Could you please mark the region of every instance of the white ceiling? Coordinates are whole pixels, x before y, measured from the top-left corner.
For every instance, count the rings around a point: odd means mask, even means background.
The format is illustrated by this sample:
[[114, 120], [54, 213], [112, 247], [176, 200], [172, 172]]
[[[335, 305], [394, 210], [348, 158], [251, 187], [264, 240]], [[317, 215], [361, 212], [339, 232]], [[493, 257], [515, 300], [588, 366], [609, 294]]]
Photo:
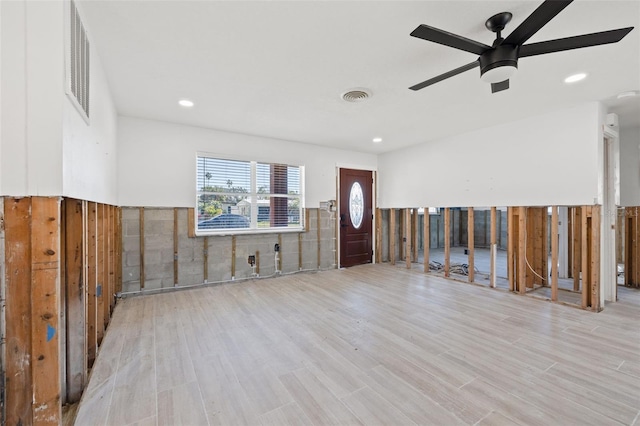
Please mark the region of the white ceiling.
[[[93, 44], [97, 47], [119, 114], [374, 153], [379, 153], [591, 101], [602, 101], [620, 115], [621, 126], [640, 126], [640, 97], [615, 100], [617, 93], [640, 89], [640, 1], [575, 1], [528, 41], [533, 42], [629, 26], [637, 27], [619, 43], [521, 59], [509, 90], [492, 94], [475, 69], [414, 93], [407, 87], [473, 61], [477, 56], [408, 36], [420, 24], [428, 24], [490, 45], [495, 35], [484, 28], [485, 20], [497, 12], [512, 11], [513, 19], [504, 32], [505, 37], [539, 5], [541, 1], [253, 1], [83, 1], [80, 7]], [[353, 87], [370, 89], [372, 97], [361, 103], [346, 103], [339, 96]], [[565, 77], [577, 72], [588, 72], [588, 79], [570, 86], [562, 82]], [[190, 110], [176, 105], [179, 98], [190, 98], [197, 105]], [[383, 143], [373, 144], [372, 137], [383, 137]]]

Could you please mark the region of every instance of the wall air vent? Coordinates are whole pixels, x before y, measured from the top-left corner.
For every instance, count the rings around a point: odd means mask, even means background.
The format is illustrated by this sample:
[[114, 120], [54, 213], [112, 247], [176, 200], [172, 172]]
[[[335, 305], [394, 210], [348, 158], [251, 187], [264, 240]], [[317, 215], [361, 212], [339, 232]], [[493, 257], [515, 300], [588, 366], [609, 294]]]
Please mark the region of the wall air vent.
[[74, 0], [68, 1], [67, 44], [67, 93], [76, 107], [87, 123], [90, 115], [90, 46], [86, 31], [82, 22]]

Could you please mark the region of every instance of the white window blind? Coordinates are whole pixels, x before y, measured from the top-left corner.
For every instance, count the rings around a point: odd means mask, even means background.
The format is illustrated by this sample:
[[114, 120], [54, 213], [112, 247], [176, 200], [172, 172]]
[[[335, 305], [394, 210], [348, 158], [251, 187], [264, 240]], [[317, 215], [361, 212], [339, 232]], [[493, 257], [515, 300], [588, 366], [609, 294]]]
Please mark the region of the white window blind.
[[294, 230], [302, 228], [303, 188], [303, 167], [284, 164], [231, 160], [202, 156], [198, 156], [196, 184], [197, 199], [198, 231], [204, 233], [255, 232], [274, 230]]

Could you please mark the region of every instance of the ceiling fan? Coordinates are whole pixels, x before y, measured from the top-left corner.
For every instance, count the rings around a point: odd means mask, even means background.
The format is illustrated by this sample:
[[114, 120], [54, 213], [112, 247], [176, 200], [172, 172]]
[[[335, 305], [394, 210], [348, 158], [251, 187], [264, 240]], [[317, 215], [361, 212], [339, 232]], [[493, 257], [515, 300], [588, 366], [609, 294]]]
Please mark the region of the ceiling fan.
[[523, 44], [573, 1], [546, 0], [513, 31], [504, 39], [501, 34], [513, 15], [509, 12], [499, 13], [489, 18], [485, 24], [486, 28], [496, 33], [496, 39], [491, 46], [426, 25], [419, 25], [410, 35], [422, 39], [479, 55], [478, 59], [470, 63], [410, 87], [410, 89], [416, 91], [479, 66], [482, 81], [491, 83], [492, 94], [509, 88], [509, 79], [517, 69], [519, 58], [618, 42], [635, 27], [630, 27], [528, 44]]

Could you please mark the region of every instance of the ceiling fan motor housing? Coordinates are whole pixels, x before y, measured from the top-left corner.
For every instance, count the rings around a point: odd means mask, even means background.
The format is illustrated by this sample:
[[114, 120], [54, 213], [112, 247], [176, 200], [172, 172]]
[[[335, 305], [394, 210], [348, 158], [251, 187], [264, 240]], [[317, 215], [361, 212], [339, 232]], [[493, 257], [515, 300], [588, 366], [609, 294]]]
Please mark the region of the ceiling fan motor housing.
[[519, 49], [520, 45], [500, 45], [492, 49], [488, 50], [479, 57], [481, 76], [492, 69], [505, 66], [509, 66], [517, 68]]

